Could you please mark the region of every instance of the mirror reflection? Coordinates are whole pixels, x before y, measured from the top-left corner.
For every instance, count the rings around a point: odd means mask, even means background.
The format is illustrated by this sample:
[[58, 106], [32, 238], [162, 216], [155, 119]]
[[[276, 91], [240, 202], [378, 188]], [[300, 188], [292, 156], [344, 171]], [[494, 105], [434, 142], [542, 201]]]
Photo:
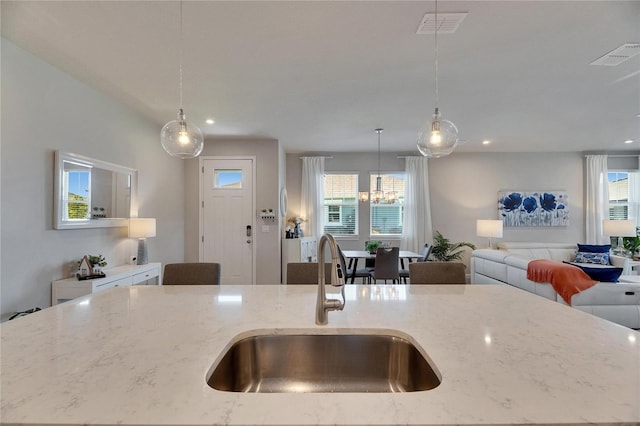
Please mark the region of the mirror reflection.
[[125, 226], [127, 218], [131, 217], [134, 197], [136, 170], [71, 153], [56, 152], [56, 200], [54, 225], [55, 229]]

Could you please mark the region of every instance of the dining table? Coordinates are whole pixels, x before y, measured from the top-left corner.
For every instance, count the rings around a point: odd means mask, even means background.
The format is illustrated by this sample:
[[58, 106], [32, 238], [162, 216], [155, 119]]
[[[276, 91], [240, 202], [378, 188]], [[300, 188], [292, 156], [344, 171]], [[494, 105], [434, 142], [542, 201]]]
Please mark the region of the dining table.
[[[352, 271], [351, 276], [351, 283], [353, 284], [355, 280], [355, 274], [357, 270], [358, 262], [359, 259], [376, 259], [376, 253], [371, 253], [365, 250], [342, 250], [346, 260], [348, 258], [348, 264], [347, 268]], [[400, 250], [399, 253], [400, 264], [402, 269], [404, 269], [404, 261], [406, 258], [410, 264], [414, 259], [416, 259], [423, 257], [421, 254], [410, 251]]]

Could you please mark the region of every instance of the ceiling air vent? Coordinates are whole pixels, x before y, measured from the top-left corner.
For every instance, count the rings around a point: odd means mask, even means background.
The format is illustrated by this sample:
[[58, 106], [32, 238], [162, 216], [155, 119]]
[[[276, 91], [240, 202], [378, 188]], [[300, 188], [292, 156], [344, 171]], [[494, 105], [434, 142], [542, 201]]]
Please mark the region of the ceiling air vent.
[[[437, 26], [438, 34], [450, 34], [455, 32], [460, 24], [467, 15], [466, 11], [461, 13], [438, 13], [437, 17], [438, 19]], [[435, 13], [426, 13], [424, 16], [415, 34], [435, 34], [436, 24]]]
[[640, 54], [640, 43], [626, 43], [621, 46], [613, 50], [601, 57], [592, 62], [591, 65], [610, 66], [616, 66], [636, 55]]

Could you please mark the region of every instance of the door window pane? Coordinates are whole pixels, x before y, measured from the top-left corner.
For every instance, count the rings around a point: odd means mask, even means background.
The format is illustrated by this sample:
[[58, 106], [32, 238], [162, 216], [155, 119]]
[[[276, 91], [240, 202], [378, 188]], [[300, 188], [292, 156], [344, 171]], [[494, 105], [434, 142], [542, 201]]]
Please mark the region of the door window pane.
[[243, 180], [242, 170], [238, 169], [214, 169], [213, 174], [213, 188], [218, 189], [241, 189]]

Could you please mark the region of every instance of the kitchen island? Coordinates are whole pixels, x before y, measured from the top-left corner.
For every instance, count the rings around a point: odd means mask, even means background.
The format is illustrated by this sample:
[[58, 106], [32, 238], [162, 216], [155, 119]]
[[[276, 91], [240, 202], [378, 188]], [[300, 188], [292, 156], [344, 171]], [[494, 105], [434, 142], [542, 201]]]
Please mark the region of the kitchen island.
[[[410, 286], [347, 286], [347, 303], [343, 312], [329, 312], [329, 326], [315, 326], [316, 286], [155, 286], [116, 288], [67, 302], [1, 325], [2, 345], [0, 421], [4, 424], [252, 425], [335, 424], [362, 425], [527, 424], [640, 424], [640, 333], [509, 286]], [[396, 330], [409, 336], [423, 348], [441, 376], [441, 385], [429, 391], [401, 393], [240, 393], [216, 391], [206, 384], [206, 374], [235, 337], [257, 329], [279, 332], [326, 333], [364, 329]]]

